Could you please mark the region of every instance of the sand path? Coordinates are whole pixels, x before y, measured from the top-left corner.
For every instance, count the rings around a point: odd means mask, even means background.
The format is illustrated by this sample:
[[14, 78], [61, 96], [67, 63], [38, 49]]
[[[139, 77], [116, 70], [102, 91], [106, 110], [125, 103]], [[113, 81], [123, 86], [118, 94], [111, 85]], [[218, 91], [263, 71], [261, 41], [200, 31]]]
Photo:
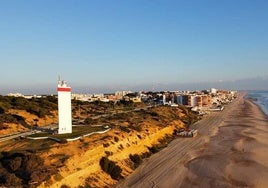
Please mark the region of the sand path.
[[171, 187], [264, 187], [268, 187], [268, 119], [257, 106], [248, 100], [244, 100], [244, 93], [240, 93], [238, 98], [222, 112], [215, 112], [192, 126], [199, 130], [199, 136], [195, 138], [179, 138], [170, 143], [168, 147], [148, 159], [132, 174], [123, 181], [118, 183], [115, 187], [133, 187], [137, 188], [158, 187], [162, 188]]

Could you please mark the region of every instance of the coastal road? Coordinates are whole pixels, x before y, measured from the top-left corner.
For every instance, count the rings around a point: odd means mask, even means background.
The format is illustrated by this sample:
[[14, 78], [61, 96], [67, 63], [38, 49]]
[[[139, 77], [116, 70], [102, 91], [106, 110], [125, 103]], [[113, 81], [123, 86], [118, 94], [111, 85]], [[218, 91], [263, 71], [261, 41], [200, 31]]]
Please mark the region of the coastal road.
[[217, 128], [224, 122], [236, 107], [239, 103], [243, 102], [243, 98], [244, 94], [240, 94], [237, 99], [227, 106], [223, 111], [219, 112], [214, 112], [209, 115], [203, 119], [191, 126], [191, 128], [197, 129], [199, 131], [199, 135], [194, 138], [178, 138], [171, 142], [166, 148], [159, 152], [153, 155], [149, 159], [145, 159], [142, 165], [137, 168], [134, 173], [129, 176], [124, 180], [118, 183], [115, 187], [133, 187], [137, 188], [166, 187], [180, 187], [184, 179], [183, 174], [189, 170], [185, 166], [186, 162], [198, 156], [198, 153], [202, 152], [202, 148], [204, 148], [209, 141], [210, 137], [214, 136], [217, 132]]
[[37, 133], [37, 132], [28, 131], [26, 132], [14, 134], [3, 136], [1, 136], [0, 141], [1, 142], [2, 142], [13, 139], [18, 137], [29, 136], [29, 135]]

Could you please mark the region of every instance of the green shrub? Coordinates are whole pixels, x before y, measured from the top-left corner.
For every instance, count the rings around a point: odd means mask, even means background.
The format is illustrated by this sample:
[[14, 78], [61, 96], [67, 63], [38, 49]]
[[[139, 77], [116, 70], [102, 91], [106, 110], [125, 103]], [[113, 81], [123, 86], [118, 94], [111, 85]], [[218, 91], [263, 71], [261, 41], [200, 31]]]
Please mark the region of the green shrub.
[[118, 149], [123, 150], [124, 148], [122, 144], [120, 144], [118, 148]]
[[136, 168], [142, 163], [142, 158], [137, 154], [133, 154], [135, 155], [130, 154], [129, 157], [134, 164], [135, 169]]
[[72, 188], [70, 186], [64, 184], [63, 186], [62, 184], [60, 188]]
[[115, 136], [114, 139], [115, 142], [118, 142], [119, 140], [119, 138]]
[[38, 183], [36, 185], [40, 184], [43, 181], [47, 180], [51, 175], [51, 174], [55, 173], [55, 169], [50, 167], [45, 166], [42, 158], [36, 154], [30, 153], [23, 151], [18, 151], [20, 152], [13, 151], [15, 152], [3, 152], [1, 153], [2, 157], [1, 157], [0, 161], [2, 165], [1, 170], [5, 170], [7, 172], [0, 177], [0, 185], [4, 186], [5, 187], [21, 187], [21, 183], [22, 181], [25, 186], [25, 187], [31, 183], [29, 182], [34, 182]]
[[0, 185], [4, 187], [21, 187], [22, 181], [22, 180], [18, 178], [15, 174], [11, 173], [3, 173], [5, 174], [0, 174]]
[[130, 125], [129, 128], [134, 130], [138, 132], [141, 132], [142, 131], [142, 127], [140, 125], [136, 124], [137, 125]]
[[4, 155], [1, 151], [0, 156], [0, 162], [1, 160], [4, 156]]
[[22, 163], [22, 158], [20, 157], [15, 157], [13, 160], [9, 161], [9, 167], [11, 171], [12, 169], [12, 172], [14, 172], [20, 168]]
[[155, 146], [151, 146], [153, 147], [148, 147], [149, 151], [154, 154], [155, 153], [156, 153], [160, 150]]
[[90, 188], [92, 187], [88, 184], [83, 185], [85, 186], [79, 185], [78, 188]]
[[125, 132], [129, 133], [131, 130], [126, 127], [122, 126], [118, 127], [121, 128], [119, 129]]
[[91, 188], [91, 186], [89, 184], [85, 184], [84, 188]]
[[16, 117], [12, 116], [14, 115], [8, 114], [0, 114], [0, 123], [17, 123], [17, 121]]
[[5, 109], [0, 106], [0, 114], [4, 114], [5, 113]]
[[63, 139], [60, 139], [59, 143], [64, 144], [69, 142], [67, 140], [62, 138]]
[[93, 120], [93, 119], [89, 117], [87, 117], [84, 121], [85, 124], [89, 124], [94, 121]]
[[8, 125], [7, 125], [0, 123], [0, 130], [4, 130], [8, 128]]
[[105, 153], [108, 157], [109, 156], [113, 155], [113, 152], [109, 151], [105, 151]]
[[103, 171], [104, 171], [110, 175], [112, 179], [118, 180], [122, 178], [121, 171], [122, 173], [122, 168], [121, 170], [120, 166], [116, 165], [115, 162], [111, 161], [106, 157], [102, 157], [100, 161], [100, 165]]
[[103, 147], [109, 147], [110, 144], [109, 143], [105, 143], [104, 142]]
[[146, 153], [142, 153], [141, 156], [142, 160], [144, 158], [149, 158], [150, 157], [152, 153], [148, 152], [144, 152]]
[[55, 181], [60, 181], [64, 178], [59, 174], [56, 174], [54, 177]]
[[158, 113], [156, 112], [151, 111], [153, 112], [148, 112], [148, 114], [150, 114], [152, 116], [158, 116]]

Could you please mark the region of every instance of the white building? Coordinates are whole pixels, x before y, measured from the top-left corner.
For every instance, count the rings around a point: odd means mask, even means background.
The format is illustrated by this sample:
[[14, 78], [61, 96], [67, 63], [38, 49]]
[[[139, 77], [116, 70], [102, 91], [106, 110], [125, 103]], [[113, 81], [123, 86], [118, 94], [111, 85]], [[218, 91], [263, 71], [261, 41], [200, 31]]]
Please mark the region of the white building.
[[195, 95], [189, 95], [188, 98], [188, 105], [192, 107], [193, 107], [197, 106], [197, 96]]
[[129, 93], [133, 93], [130, 91], [117, 91], [116, 90], [115, 95], [117, 98], [118, 99], [122, 99], [123, 97]]
[[72, 93], [71, 95], [71, 99], [82, 101], [87, 101], [91, 100], [92, 96], [91, 94], [86, 94]]
[[10, 93], [8, 94], [7, 95], [7, 96], [14, 97], [24, 97], [24, 95], [20, 93]]
[[58, 115], [59, 125], [58, 134], [72, 133], [72, 120], [71, 101], [71, 87], [68, 87], [65, 81], [64, 81], [59, 78], [58, 85], [58, 89], [57, 87], [58, 93]]
[[166, 95], [164, 93], [162, 97], [163, 99], [163, 103], [165, 106], [166, 102]]
[[211, 92], [212, 94], [216, 94], [217, 93], [217, 89], [213, 88], [211, 88]]

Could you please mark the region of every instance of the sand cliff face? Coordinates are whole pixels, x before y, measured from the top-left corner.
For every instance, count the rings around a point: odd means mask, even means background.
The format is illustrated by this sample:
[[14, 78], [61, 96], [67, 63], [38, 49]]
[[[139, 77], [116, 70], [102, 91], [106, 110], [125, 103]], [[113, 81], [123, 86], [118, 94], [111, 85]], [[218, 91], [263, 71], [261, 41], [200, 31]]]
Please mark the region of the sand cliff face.
[[[103, 125], [109, 125], [111, 130], [103, 134], [93, 135], [72, 142], [64, 143], [60, 143], [50, 140], [30, 140], [17, 138], [17, 139], [1, 143], [1, 151], [5, 151], [12, 152], [16, 150], [25, 151], [26, 153], [40, 156], [44, 161], [40, 167], [45, 167], [49, 172], [44, 172], [42, 177], [50, 176], [50, 178], [40, 184], [39, 187], [60, 187], [64, 185], [71, 187], [77, 187], [80, 185], [89, 185], [95, 187], [110, 187], [116, 184], [118, 181], [111, 178], [111, 176], [102, 170], [100, 164], [101, 157], [106, 157], [117, 165], [122, 169], [121, 176], [125, 178], [135, 170], [136, 164], [130, 159], [130, 155], [138, 154], [140, 156], [142, 155], [147, 157], [154, 153], [151, 149], [161, 142], [161, 147], [168, 142], [162, 138], [170, 138], [166, 135], [172, 135], [175, 128], [182, 127], [195, 116], [184, 109], [160, 106], [143, 110], [133, 111], [125, 113], [119, 113], [113, 116], [98, 119], [97, 123]], [[12, 111], [11, 113], [24, 117], [27, 124], [34, 123], [35, 116], [24, 111]], [[29, 184], [32, 180], [28, 182], [24, 182], [24, 185], [36, 187], [40, 182], [38, 180], [35, 185]], [[38, 119], [41, 125], [44, 120]]]
[[[122, 170], [121, 176], [125, 177], [134, 171], [134, 167], [133, 163], [129, 158], [129, 154], [140, 154], [148, 152], [148, 147], [150, 147], [154, 144], [158, 144], [160, 139], [164, 138], [167, 135], [172, 135], [175, 128], [185, 126], [180, 119], [180, 116], [185, 116], [179, 109], [170, 111], [168, 108], [159, 108], [162, 112], [160, 114], [168, 117], [167, 118], [161, 118], [167, 123], [164, 125], [156, 125], [150, 118], [145, 119], [137, 130], [130, 129], [127, 131], [122, 131], [122, 126], [126, 128], [131, 125], [129, 121], [121, 122], [120, 127], [116, 126], [108, 132], [102, 135], [96, 135], [62, 145], [56, 145], [48, 151], [42, 154], [42, 158], [46, 159], [46, 164], [50, 165], [55, 164], [60, 161], [56, 156], [60, 156], [66, 159], [61, 167], [58, 168], [59, 172], [49, 180], [43, 183], [40, 187], [59, 187], [63, 185], [67, 185], [71, 187], [76, 187], [87, 184], [94, 187], [102, 187], [114, 185], [118, 182], [113, 179], [106, 173], [102, 170], [99, 164], [101, 158], [106, 156], [120, 166]], [[169, 121], [168, 116], [172, 113], [173, 116], [176, 115], [176, 119]], [[132, 119], [138, 118], [133, 116]]]
[[[105, 135], [108, 136], [112, 139], [109, 141], [103, 141], [110, 144], [106, 147], [103, 146], [103, 142], [100, 141], [92, 142], [92, 145], [89, 145], [87, 149], [82, 146], [84, 144], [79, 141], [76, 141], [67, 145], [66, 144], [66, 148], [52, 149], [49, 153], [50, 156], [53, 153], [63, 153], [70, 156], [70, 157], [62, 168], [59, 169], [59, 175], [55, 176], [61, 176], [60, 180], [55, 178], [51, 178], [55, 180], [47, 184], [45, 182], [44, 187], [45, 187], [49, 184], [50, 187], [59, 187], [62, 185], [67, 185], [73, 187], [79, 186], [84, 184], [85, 180], [88, 179], [88, 183], [92, 186], [102, 187], [111, 185], [117, 183], [109, 175], [102, 171], [99, 162], [102, 156], [106, 156], [108, 152], [112, 153], [109, 159], [116, 162], [122, 169], [122, 175], [126, 176], [134, 171], [133, 170], [129, 156], [131, 154], [140, 154], [148, 151], [148, 147], [152, 146], [152, 144], [157, 144], [159, 139], [163, 138], [167, 134], [172, 134], [175, 126], [169, 126], [162, 129], [151, 129], [149, 134], [145, 134], [141, 136], [141, 139], [137, 136], [141, 134], [133, 132], [128, 135], [126, 134], [119, 133], [113, 130]], [[115, 142], [113, 138], [116, 134], [120, 141]], [[84, 139], [83, 143], [84, 142], [88, 142], [89, 139], [94, 139], [94, 138]], [[101, 137], [95, 136], [96, 141]], [[47, 157], [45, 153], [44, 157]], [[81, 148], [78, 147], [80, 144]]]

